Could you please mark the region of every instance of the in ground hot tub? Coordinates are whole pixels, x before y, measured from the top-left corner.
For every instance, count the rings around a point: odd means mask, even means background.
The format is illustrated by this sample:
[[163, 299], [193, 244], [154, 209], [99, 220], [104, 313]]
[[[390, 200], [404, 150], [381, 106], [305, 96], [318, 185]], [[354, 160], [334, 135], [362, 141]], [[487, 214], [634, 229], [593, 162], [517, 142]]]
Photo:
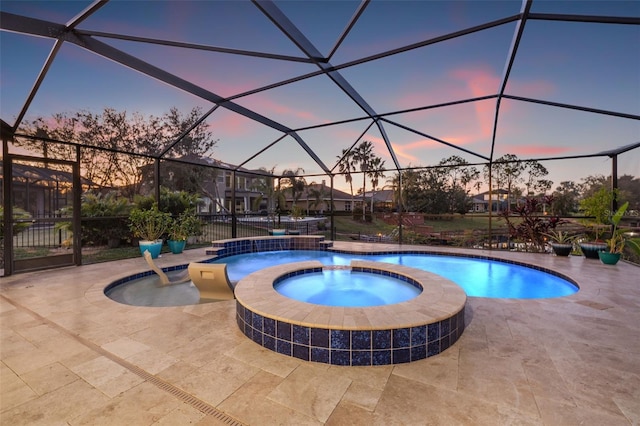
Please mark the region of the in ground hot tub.
[[274, 283], [299, 275], [321, 273], [325, 267], [318, 261], [308, 261], [274, 266], [249, 275], [239, 281], [235, 288], [237, 303], [237, 323], [243, 333], [261, 346], [282, 354], [305, 360], [336, 365], [349, 365], [356, 366], [397, 364], [419, 360], [440, 353], [457, 341], [464, 329], [464, 309], [467, 295], [457, 284], [436, 274], [400, 265], [363, 261], [352, 261], [350, 268], [352, 272], [388, 276], [406, 282], [421, 290], [418, 295], [402, 302], [375, 306], [357, 307], [329, 306], [295, 300], [278, 293], [274, 288]]

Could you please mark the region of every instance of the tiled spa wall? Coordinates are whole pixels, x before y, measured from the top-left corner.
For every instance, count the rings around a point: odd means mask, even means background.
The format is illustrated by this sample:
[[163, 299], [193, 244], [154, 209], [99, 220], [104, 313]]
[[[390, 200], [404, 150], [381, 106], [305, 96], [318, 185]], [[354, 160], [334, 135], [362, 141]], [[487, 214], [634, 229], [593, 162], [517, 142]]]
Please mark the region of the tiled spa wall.
[[236, 239], [217, 241], [213, 242], [212, 246], [212, 250], [208, 250], [206, 254], [215, 254], [218, 258], [241, 254], [269, 251], [288, 250], [327, 250], [327, 248], [332, 246], [332, 242], [324, 241], [324, 237], [320, 236], [287, 236], [283, 237], [264, 237], [244, 239]]
[[304, 360], [343, 366], [361, 366], [399, 364], [418, 360], [441, 353], [455, 343], [464, 330], [464, 308], [450, 318], [435, 323], [405, 328], [377, 330], [342, 330], [303, 326], [262, 316], [253, 312], [237, 302], [237, 322], [240, 329], [246, 336], [267, 349]]

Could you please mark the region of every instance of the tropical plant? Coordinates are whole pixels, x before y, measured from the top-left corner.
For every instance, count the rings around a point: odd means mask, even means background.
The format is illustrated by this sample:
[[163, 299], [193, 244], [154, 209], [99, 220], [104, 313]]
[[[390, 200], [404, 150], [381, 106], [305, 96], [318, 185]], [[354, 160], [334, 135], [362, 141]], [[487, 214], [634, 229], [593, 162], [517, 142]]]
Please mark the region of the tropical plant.
[[570, 233], [569, 231], [556, 230], [553, 229], [543, 234], [544, 235], [549, 238], [551, 242], [559, 244], [572, 244], [581, 236]]
[[626, 240], [624, 233], [625, 231], [621, 230], [618, 226], [628, 207], [629, 202], [625, 202], [610, 218], [609, 220], [612, 225], [611, 237], [605, 241], [607, 242], [608, 249], [610, 253], [622, 253], [624, 249]]
[[340, 173], [344, 174], [345, 180], [350, 186], [351, 202], [353, 207], [354, 196], [353, 185], [353, 178], [352, 173], [355, 172], [355, 165], [353, 159], [353, 152], [349, 149], [343, 149], [341, 156], [338, 156], [339, 160], [337, 165]]
[[113, 247], [119, 245], [119, 240], [126, 237], [128, 229], [126, 218], [129, 214], [131, 209], [131, 205], [127, 199], [119, 196], [116, 192], [109, 192], [105, 194], [88, 192], [82, 195], [81, 214], [83, 218], [104, 218], [99, 220], [84, 220], [82, 226], [82, 240], [88, 244], [101, 245], [108, 243]]
[[[13, 235], [16, 235], [28, 228], [32, 224], [31, 220], [32, 218], [31, 214], [20, 208], [14, 207], [12, 209], [14, 223], [13, 228]], [[4, 211], [3, 206], [0, 206], [0, 225], [4, 224]], [[0, 226], [0, 238], [4, 238], [4, 226]]]
[[284, 198], [284, 194], [274, 186], [274, 180], [275, 166], [268, 170], [262, 166], [259, 170], [266, 174], [255, 178], [252, 181], [251, 190], [261, 193], [254, 200], [251, 208], [255, 211], [260, 210], [263, 202], [266, 202], [267, 212], [271, 216], [276, 210], [276, 206], [284, 205], [286, 201]]
[[592, 221], [588, 221], [586, 225], [592, 227], [596, 240], [599, 240], [605, 228], [601, 225], [607, 225], [609, 222], [610, 209], [613, 201], [617, 196], [617, 191], [613, 191], [605, 187], [600, 187], [599, 189], [589, 196], [580, 201], [580, 208], [586, 216], [593, 217]]
[[369, 141], [362, 141], [353, 153], [353, 163], [359, 165], [359, 168], [363, 175], [363, 186], [361, 191], [362, 197], [362, 220], [365, 221], [366, 199], [366, 185], [367, 175], [371, 162], [375, 156], [373, 153], [373, 144]]
[[501, 213], [507, 224], [510, 236], [524, 242], [526, 251], [530, 251], [539, 252], [544, 251], [545, 242], [544, 238], [562, 221], [557, 217], [540, 215], [541, 205], [552, 203], [554, 197], [548, 196], [538, 198], [532, 197], [527, 197], [522, 205], [515, 206], [512, 211], [519, 217], [518, 221], [512, 220], [509, 210]]
[[156, 203], [151, 208], [147, 209], [134, 208], [130, 213], [129, 218], [129, 227], [134, 236], [143, 239], [141, 240], [153, 241], [158, 240], [170, 227], [172, 220], [170, 213], [161, 212], [158, 208]]
[[290, 214], [292, 219], [300, 219], [304, 217], [304, 211], [300, 206], [296, 205], [294, 205], [291, 210], [291, 214]]
[[201, 231], [201, 222], [193, 211], [183, 211], [177, 218], [173, 219], [169, 227], [169, 239], [176, 241], [186, 241], [189, 236], [199, 235]]
[[385, 161], [382, 158], [374, 156], [371, 161], [370, 164], [371, 167], [367, 173], [368, 176], [371, 180], [372, 188], [371, 207], [371, 211], [373, 214], [374, 204], [374, 199], [375, 191], [378, 185], [379, 179], [385, 177], [384, 170], [385, 172], [384, 165]]
[[304, 173], [304, 169], [300, 168], [295, 169], [297, 170], [292, 170], [288, 169], [283, 171], [281, 181], [283, 181], [283, 191], [290, 191], [292, 198], [292, 205], [296, 205], [297, 202], [300, 198], [305, 189], [306, 185], [306, 180], [299, 174]]
[[[160, 200], [158, 204], [159, 210], [163, 212], [168, 213], [172, 216], [176, 217], [185, 211], [193, 210], [200, 200], [199, 195], [182, 191], [172, 191], [162, 185], [160, 188]], [[137, 208], [144, 210], [151, 209], [154, 204], [156, 204], [156, 201], [153, 195], [148, 195], [146, 196], [138, 196], [134, 197], [134, 202]]]

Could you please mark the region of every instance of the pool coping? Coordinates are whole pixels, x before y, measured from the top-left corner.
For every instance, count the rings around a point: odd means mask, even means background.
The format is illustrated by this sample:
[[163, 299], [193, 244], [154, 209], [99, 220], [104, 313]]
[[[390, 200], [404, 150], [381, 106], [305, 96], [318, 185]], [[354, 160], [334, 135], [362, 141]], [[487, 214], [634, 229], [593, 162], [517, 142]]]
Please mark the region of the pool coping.
[[417, 296], [407, 301], [389, 305], [368, 307], [336, 307], [312, 304], [295, 300], [282, 295], [274, 289], [273, 284], [278, 278], [296, 271], [313, 270], [321, 270], [324, 266], [320, 261], [304, 261], [273, 266], [250, 274], [239, 281], [235, 288], [236, 301], [260, 315], [277, 320], [285, 320], [296, 325], [348, 330], [366, 330], [411, 327], [438, 322], [464, 309], [467, 297], [463, 289], [452, 281], [433, 273], [405, 266], [372, 261], [355, 260], [350, 263], [352, 268], [372, 269], [385, 272], [390, 275], [396, 274], [410, 278], [421, 285], [423, 291]]

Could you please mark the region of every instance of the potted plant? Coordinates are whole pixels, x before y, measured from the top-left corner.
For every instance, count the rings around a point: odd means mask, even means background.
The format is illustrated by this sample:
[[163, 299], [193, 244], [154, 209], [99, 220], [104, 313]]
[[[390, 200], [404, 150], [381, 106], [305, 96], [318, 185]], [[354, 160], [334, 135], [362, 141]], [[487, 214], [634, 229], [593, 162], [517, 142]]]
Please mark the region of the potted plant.
[[592, 195], [580, 201], [580, 209], [584, 211], [585, 215], [593, 217], [593, 222], [589, 222], [585, 224], [593, 229], [594, 239], [580, 242], [579, 245], [585, 258], [598, 259], [599, 255], [598, 253], [607, 249], [607, 242], [600, 240], [605, 227], [608, 223], [608, 217], [610, 213], [610, 207], [614, 198], [617, 194], [613, 191], [605, 187], [602, 187]]
[[177, 254], [182, 253], [186, 245], [188, 237], [197, 234], [200, 228], [200, 223], [195, 214], [191, 211], [183, 211], [177, 218], [173, 220], [169, 228], [169, 233], [168, 246], [172, 253]]
[[140, 238], [139, 244], [142, 255], [147, 249], [155, 260], [159, 255], [162, 247], [162, 239], [159, 238], [168, 230], [171, 223], [171, 218], [170, 214], [162, 212], [158, 210], [157, 204], [153, 204], [153, 206], [149, 209], [134, 208], [130, 213], [129, 218], [129, 227], [135, 237]]
[[574, 247], [574, 242], [578, 236], [569, 234], [569, 232], [560, 230], [552, 230], [544, 234], [546, 236], [550, 239], [549, 245], [552, 247], [553, 253], [557, 256], [567, 256], [573, 251]]
[[610, 238], [606, 240], [607, 248], [608, 251], [602, 251], [598, 252], [600, 260], [605, 264], [615, 265], [619, 260], [625, 247], [625, 238], [624, 231], [618, 228], [619, 223], [627, 209], [630, 202], [626, 202], [611, 216], [610, 221], [613, 226]]

